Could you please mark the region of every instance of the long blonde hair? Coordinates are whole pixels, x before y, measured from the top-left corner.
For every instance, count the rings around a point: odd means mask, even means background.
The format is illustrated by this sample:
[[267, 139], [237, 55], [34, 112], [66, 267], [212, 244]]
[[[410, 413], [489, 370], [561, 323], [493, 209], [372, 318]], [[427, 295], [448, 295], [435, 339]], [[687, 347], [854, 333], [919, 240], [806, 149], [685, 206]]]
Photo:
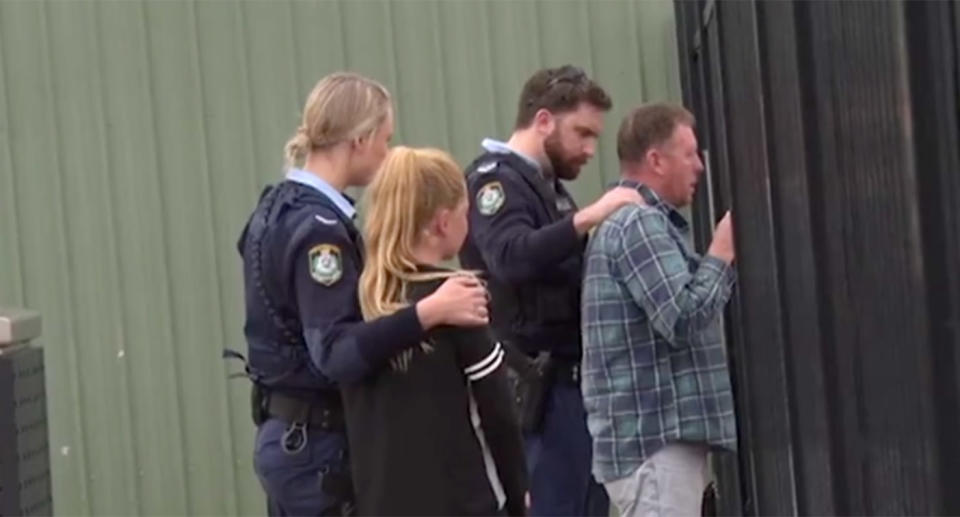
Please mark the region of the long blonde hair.
[[388, 155], [376, 177], [364, 195], [365, 204], [369, 207], [365, 219], [366, 260], [359, 284], [359, 299], [364, 318], [369, 320], [392, 313], [408, 305], [407, 296], [407, 284], [411, 281], [420, 281], [469, 273], [464, 272], [418, 273], [413, 253], [423, 229], [440, 209], [453, 209], [466, 199], [467, 191], [463, 172], [450, 155], [437, 149], [397, 147]]
[[391, 97], [388, 91], [381, 83], [355, 73], [339, 72], [325, 76], [317, 83], [307, 98], [303, 112], [301, 124], [286, 144], [284, 151], [287, 167], [298, 165], [310, 151], [327, 148], [342, 142], [374, 134], [392, 112]]
[[[471, 273], [460, 271], [434, 272], [418, 272], [413, 252], [423, 229], [440, 209], [453, 209], [467, 197], [464, 173], [446, 152], [435, 149], [418, 149], [396, 146], [385, 160], [375, 179], [365, 193], [364, 201], [369, 207], [364, 226], [366, 253], [365, 265], [359, 281], [359, 300], [364, 318], [368, 320], [392, 313], [408, 305], [407, 286], [411, 281], [423, 281]], [[414, 349], [407, 349], [393, 358], [390, 363], [395, 371], [406, 371], [414, 354]], [[424, 352], [432, 352], [432, 347], [427, 343], [420, 343]]]

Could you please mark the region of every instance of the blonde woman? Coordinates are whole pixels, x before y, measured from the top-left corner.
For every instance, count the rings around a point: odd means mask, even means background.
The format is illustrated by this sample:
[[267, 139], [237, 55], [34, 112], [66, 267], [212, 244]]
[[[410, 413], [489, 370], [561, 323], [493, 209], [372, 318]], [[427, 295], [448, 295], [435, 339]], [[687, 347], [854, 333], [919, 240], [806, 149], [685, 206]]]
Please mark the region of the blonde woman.
[[239, 249], [243, 259], [246, 307], [245, 331], [249, 356], [248, 371], [254, 383], [253, 417], [258, 428], [254, 458], [255, 470], [267, 494], [269, 515], [338, 515], [350, 512], [353, 499], [341, 402], [335, 382], [361, 379], [387, 364], [390, 358], [423, 341], [426, 331], [439, 325], [482, 325], [487, 324], [486, 293], [478, 281], [460, 278], [447, 282], [431, 296], [381, 319], [363, 322], [357, 299], [357, 284], [363, 264], [362, 243], [354, 223], [354, 204], [343, 192], [349, 186], [363, 186], [372, 180], [386, 153], [393, 130], [393, 111], [389, 92], [377, 82], [355, 74], [339, 73], [322, 78], [307, 98], [301, 125], [285, 147], [289, 170], [285, 181], [265, 190], [240, 239]]
[[[487, 328], [447, 326], [427, 332], [420, 346], [395, 355], [390, 367], [358, 383], [345, 384], [343, 390], [359, 515], [523, 515], [527, 480], [520, 429], [515, 416], [503, 362], [504, 353]], [[464, 175], [451, 158], [440, 150], [394, 148], [365, 196], [370, 205], [365, 231], [367, 257], [358, 292], [364, 317], [369, 321], [403, 311], [435, 293], [446, 279], [470, 276], [445, 268], [440, 264], [456, 256], [467, 234], [467, 193]]]

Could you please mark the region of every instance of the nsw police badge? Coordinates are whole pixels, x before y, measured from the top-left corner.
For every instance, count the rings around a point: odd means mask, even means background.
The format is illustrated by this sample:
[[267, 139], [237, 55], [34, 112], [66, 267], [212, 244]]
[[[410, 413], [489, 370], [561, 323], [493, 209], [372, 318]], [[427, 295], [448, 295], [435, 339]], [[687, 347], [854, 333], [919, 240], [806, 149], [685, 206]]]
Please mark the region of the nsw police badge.
[[337, 282], [342, 277], [342, 267], [341, 252], [338, 246], [327, 244], [322, 244], [312, 248], [309, 252], [309, 257], [310, 273], [313, 279], [322, 285], [329, 286]]
[[477, 195], [477, 199], [478, 209], [481, 214], [489, 216], [495, 214], [503, 205], [505, 201], [505, 194], [502, 186], [499, 180], [485, 184], [479, 191]]

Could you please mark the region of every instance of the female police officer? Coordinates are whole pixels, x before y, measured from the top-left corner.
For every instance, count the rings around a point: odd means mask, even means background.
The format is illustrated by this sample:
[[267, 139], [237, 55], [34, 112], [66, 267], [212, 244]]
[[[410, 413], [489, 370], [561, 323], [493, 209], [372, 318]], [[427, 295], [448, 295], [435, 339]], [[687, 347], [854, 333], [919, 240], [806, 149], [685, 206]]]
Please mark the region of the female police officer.
[[379, 369], [401, 350], [419, 344], [427, 329], [443, 324], [470, 326], [487, 324], [486, 291], [473, 279], [454, 277], [422, 302], [386, 317], [363, 323], [357, 299], [357, 284], [363, 261], [362, 242], [354, 224], [355, 210], [352, 202], [343, 192], [348, 186], [363, 186], [371, 181], [386, 153], [394, 127], [390, 94], [381, 84], [356, 74], [338, 73], [323, 78], [308, 96], [300, 126], [285, 148], [289, 169], [286, 180], [264, 191], [238, 242], [244, 265], [246, 309], [245, 333], [249, 352], [248, 374], [254, 382], [254, 419], [258, 426], [254, 459], [255, 470], [267, 494], [270, 515], [338, 515], [351, 512], [352, 496], [340, 398], [335, 381], [356, 381]]

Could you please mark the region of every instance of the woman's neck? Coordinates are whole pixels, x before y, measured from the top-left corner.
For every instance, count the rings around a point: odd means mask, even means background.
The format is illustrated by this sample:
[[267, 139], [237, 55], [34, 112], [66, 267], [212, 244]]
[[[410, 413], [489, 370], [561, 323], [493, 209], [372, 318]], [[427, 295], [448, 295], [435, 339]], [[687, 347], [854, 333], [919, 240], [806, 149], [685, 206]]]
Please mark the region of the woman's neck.
[[347, 156], [336, 148], [326, 151], [315, 151], [308, 154], [305, 161], [304, 170], [313, 174], [325, 181], [338, 191], [343, 192], [349, 185], [348, 163]]

